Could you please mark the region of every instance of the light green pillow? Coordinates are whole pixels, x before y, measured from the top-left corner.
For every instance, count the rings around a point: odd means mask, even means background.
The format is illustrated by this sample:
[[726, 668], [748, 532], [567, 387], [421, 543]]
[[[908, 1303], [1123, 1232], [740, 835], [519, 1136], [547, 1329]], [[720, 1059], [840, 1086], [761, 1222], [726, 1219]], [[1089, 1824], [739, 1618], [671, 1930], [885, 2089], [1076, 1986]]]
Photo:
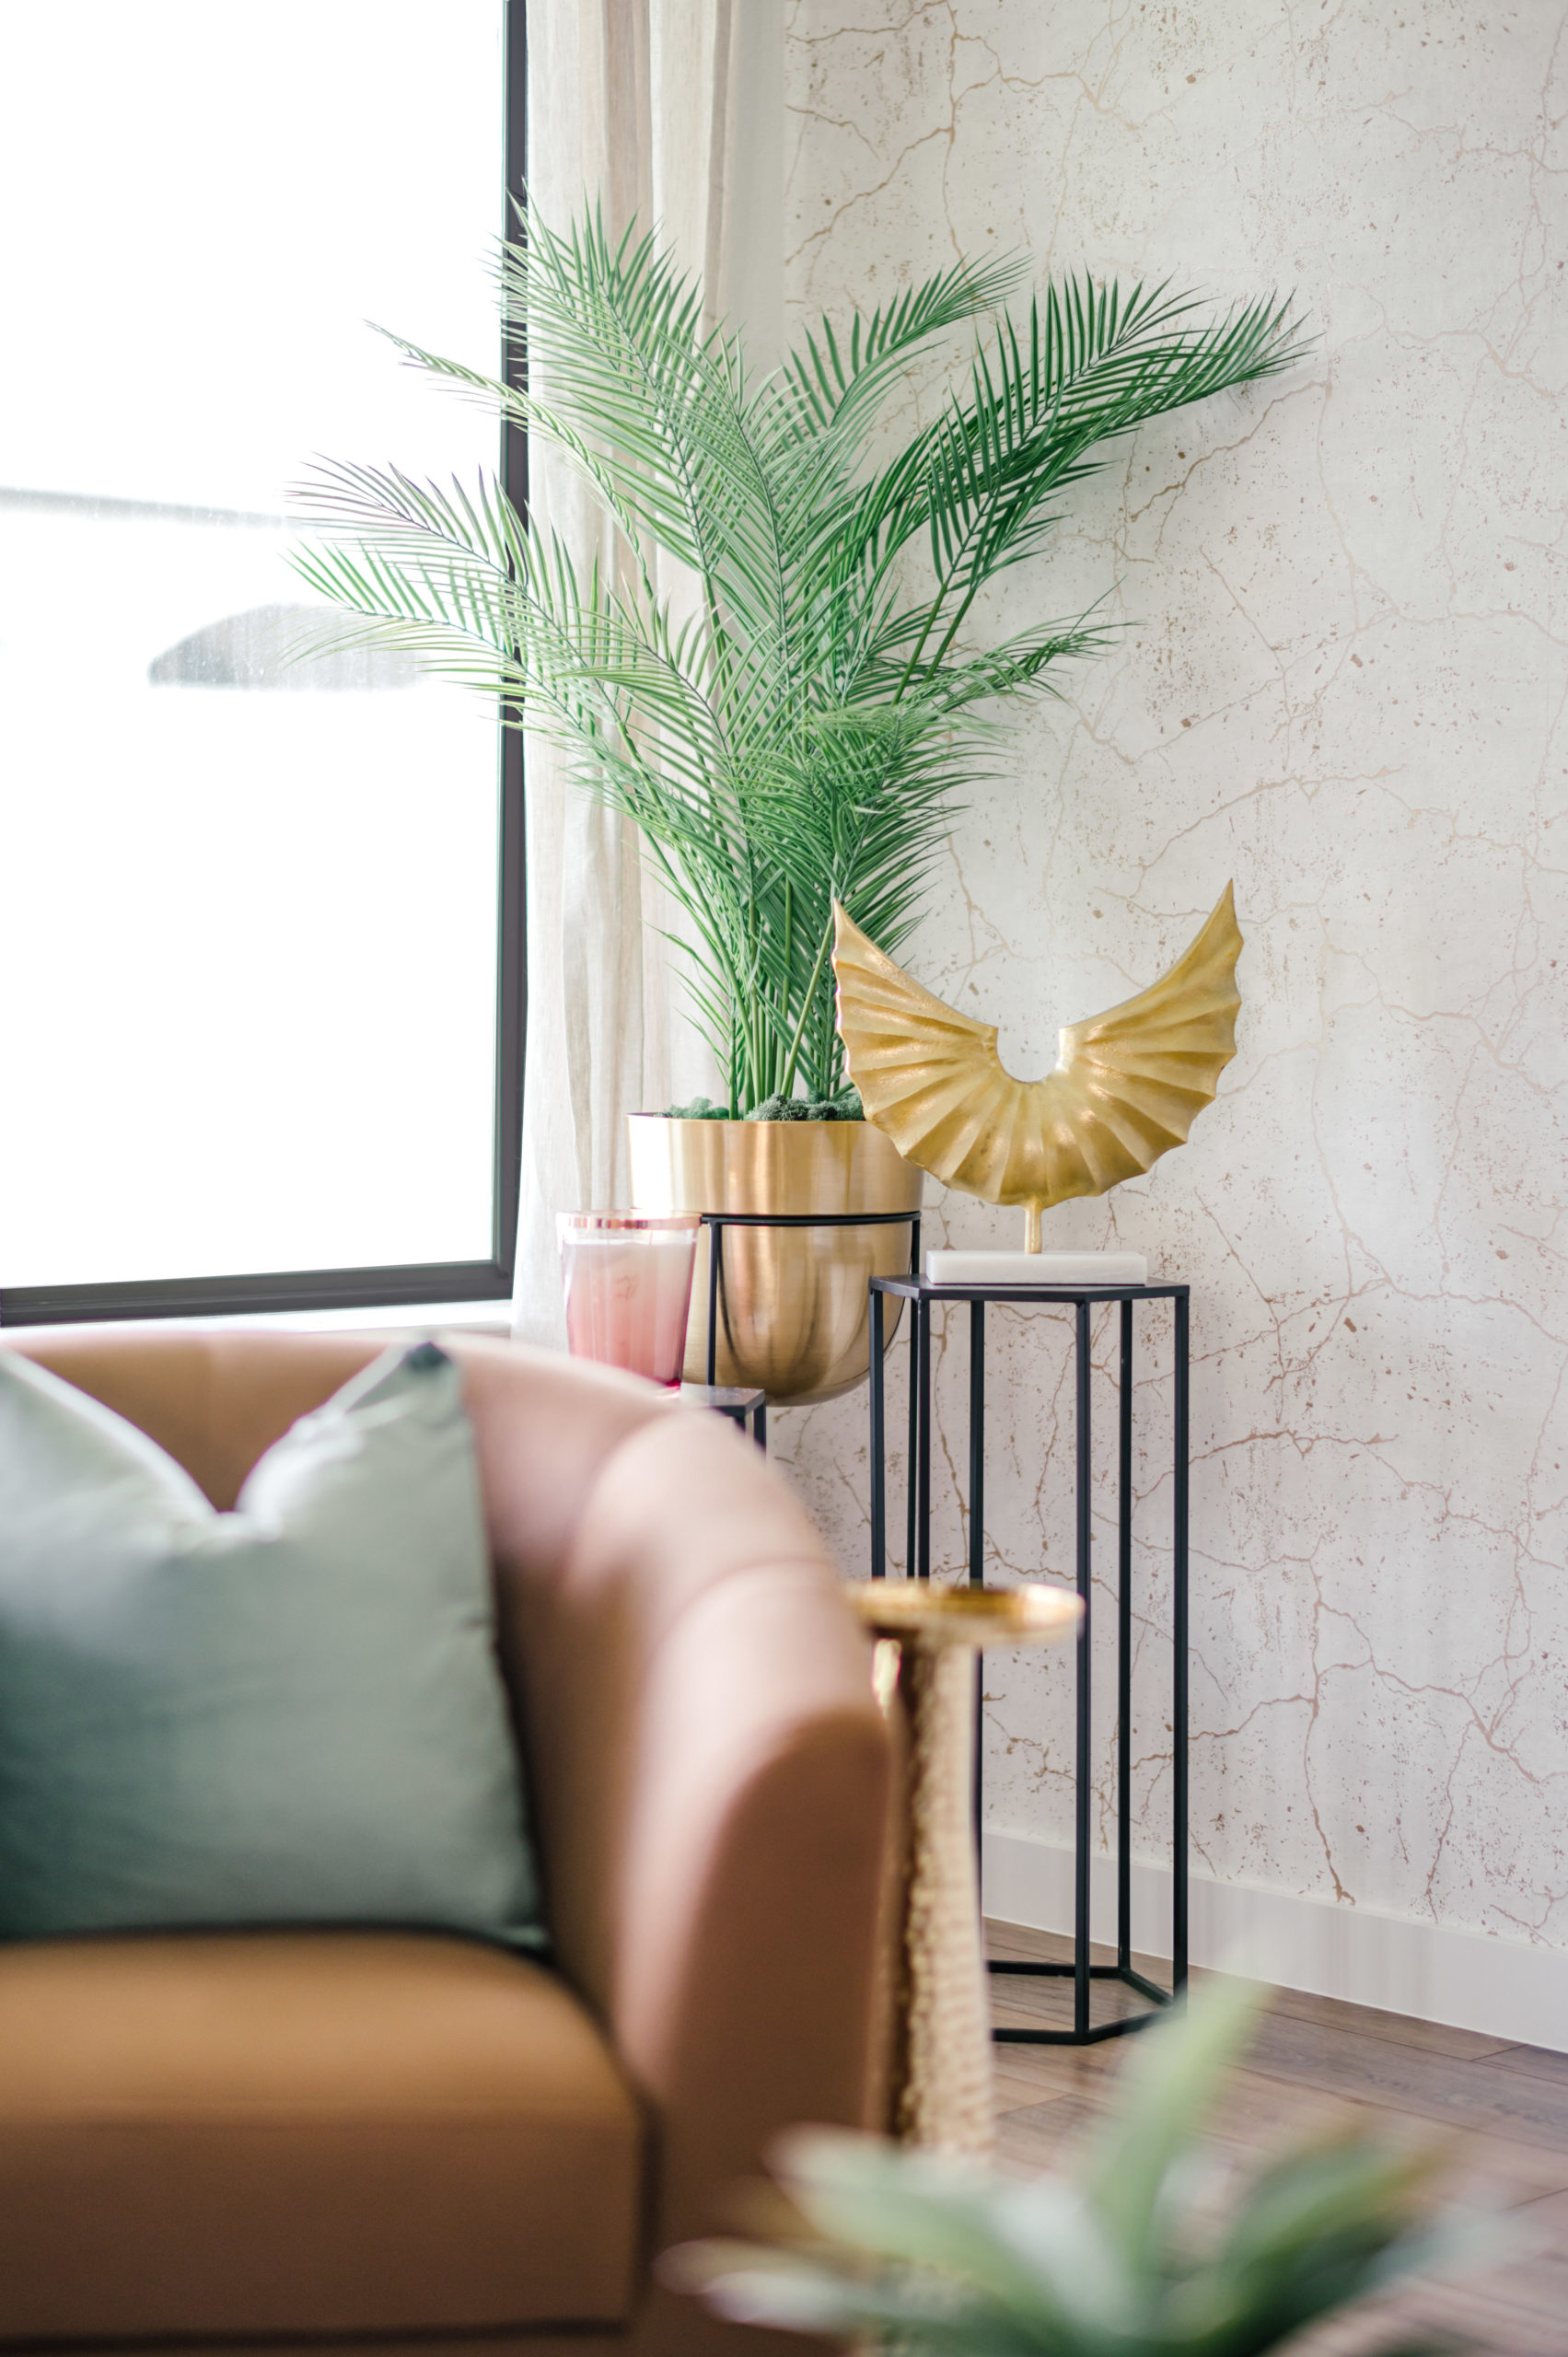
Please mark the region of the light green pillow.
[[17, 1937], [155, 1927], [323, 1923], [444, 1927], [538, 1945], [542, 1940], [515, 1748], [495, 1653], [491, 1585], [474, 1451], [455, 1364], [427, 1343], [387, 1353], [262, 1456], [231, 1513], [218, 1513], [165, 1451], [107, 1408], [13, 1351], [0, 1349], [0, 1935]]

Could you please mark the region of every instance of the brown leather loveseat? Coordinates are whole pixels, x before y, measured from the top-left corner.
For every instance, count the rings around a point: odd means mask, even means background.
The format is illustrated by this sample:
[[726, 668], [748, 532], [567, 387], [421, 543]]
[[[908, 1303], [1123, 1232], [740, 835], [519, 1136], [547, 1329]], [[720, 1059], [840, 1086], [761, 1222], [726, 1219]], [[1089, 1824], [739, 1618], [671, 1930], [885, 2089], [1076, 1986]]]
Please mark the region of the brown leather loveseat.
[[[772, 2337], [722, 2325], [649, 2281], [657, 2250], [720, 2221], [724, 2198], [775, 2129], [798, 2119], [857, 2122], [863, 2116], [890, 1758], [857, 1635], [808, 1520], [732, 1428], [620, 1376], [505, 1344], [455, 1339], [478, 1441], [499, 1603], [503, 1666], [517, 1703], [560, 1973], [462, 1939], [372, 1933], [198, 1934], [55, 1942], [0, 1948], [0, 2353], [25, 2346], [482, 2351], [766, 2351]], [[226, 1507], [261, 1451], [376, 1352], [357, 1337], [76, 1329], [8, 1339], [150, 1432]]]

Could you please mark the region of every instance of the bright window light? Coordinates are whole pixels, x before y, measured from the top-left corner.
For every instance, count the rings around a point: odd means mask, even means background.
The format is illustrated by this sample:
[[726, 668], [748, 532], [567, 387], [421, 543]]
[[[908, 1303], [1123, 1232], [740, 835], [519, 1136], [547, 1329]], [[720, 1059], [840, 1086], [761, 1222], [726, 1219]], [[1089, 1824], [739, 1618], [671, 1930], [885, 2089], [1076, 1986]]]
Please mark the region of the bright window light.
[[272, 0], [261, 10], [193, 0], [78, 0], [5, 13], [0, 37], [0, 216], [6, 223], [6, 389], [0, 435], [0, 1288], [488, 1260], [492, 1248], [497, 935], [498, 728], [482, 702], [378, 656], [291, 664], [308, 597], [285, 564], [285, 493], [319, 453], [468, 477], [495, 461], [494, 421], [420, 381], [367, 319], [494, 373], [498, 360], [492, 263], [502, 215], [502, 0]]

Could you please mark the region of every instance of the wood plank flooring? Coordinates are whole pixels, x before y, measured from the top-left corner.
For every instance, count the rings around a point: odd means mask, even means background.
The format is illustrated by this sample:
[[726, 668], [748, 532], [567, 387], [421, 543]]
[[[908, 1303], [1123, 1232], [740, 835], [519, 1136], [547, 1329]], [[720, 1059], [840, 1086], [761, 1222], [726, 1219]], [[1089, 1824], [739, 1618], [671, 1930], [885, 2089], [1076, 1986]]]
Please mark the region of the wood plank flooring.
[[[1219, 2148], [1242, 2160], [1350, 2107], [1391, 2138], [1441, 2146], [1452, 2154], [1451, 2191], [1458, 2200], [1507, 2212], [1522, 2239], [1497, 2263], [1447, 2282], [1413, 2283], [1291, 2345], [1292, 2357], [1349, 2357], [1427, 2335], [1501, 2357], [1568, 2357], [1568, 2056], [1290, 1991], [1280, 1991], [1226, 2096], [1212, 2131]], [[1061, 2165], [1075, 2137], [1103, 2115], [1127, 2040], [1086, 2049], [996, 2047], [999, 2164], [1025, 2175]], [[993, 1978], [995, 2021], [1020, 2026], [1069, 2026], [1072, 1987], [1068, 1980]], [[1066, 1940], [995, 1922], [987, 1926], [993, 1957], [1063, 1959], [1072, 1953]], [[1095, 2019], [1143, 2007], [1118, 1984], [1095, 1984]], [[1162, 1980], [1167, 1968], [1139, 1959], [1149, 1978]], [[1096, 1962], [1115, 1960], [1097, 1948]]]

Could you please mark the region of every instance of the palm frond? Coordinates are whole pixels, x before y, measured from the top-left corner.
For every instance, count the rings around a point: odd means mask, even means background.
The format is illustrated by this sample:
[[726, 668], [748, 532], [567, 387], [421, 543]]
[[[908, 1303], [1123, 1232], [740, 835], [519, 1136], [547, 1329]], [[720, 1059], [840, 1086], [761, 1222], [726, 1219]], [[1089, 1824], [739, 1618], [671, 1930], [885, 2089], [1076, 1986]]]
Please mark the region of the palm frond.
[[[530, 210], [500, 261], [506, 332], [525, 365], [520, 384], [503, 383], [394, 335], [405, 363], [498, 410], [575, 466], [613, 530], [614, 557], [579, 573], [564, 547], [515, 512], [495, 480], [433, 484], [391, 469], [323, 461], [297, 495], [316, 536], [296, 567], [350, 634], [385, 637], [567, 748], [583, 784], [633, 820], [680, 911], [692, 1010], [730, 1080], [737, 1112], [802, 1082], [813, 1096], [833, 1096], [843, 1081], [827, 953], [835, 897], [882, 946], [896, 950], [918, 921], [958, 809], [998, 740], [993, 705], [1051, 691], [1061, 664], [1098, 652], [1112, 633], [1090, 614], [976, 645], [964, 637], [982, 586], [1041, 552], [1071, 485], [1104, 460], [1102, 447], [1151, 416], [1283, 368], [1294, 353], [1286, 310], [1271, 298], [1204, 324], [1189, 296], [1071, 280], [1048, 288], [1019, 326], [1000, 308], [1022, 274], [1016, 259], [958, 263], [842, 327], [820, 321], [769, 378], [753, 382], [738, 336], [703, 322], [702, 288], [651, 232], [611, 237], [596, 210], [557, 231]], [[979, 331], [964, 390], [874, 466], [865, 453], [912, 360], [958, 329]], [[696, 607], [675, 619], [670, 563], [695, 583]]]
[[1320, 2318], [1417, 2268], [1463, 2264], [1497, 2241], [1435, 2207], [1436, 2154], [1392, 2149], [1353, 2123], [1284, 2152], [1237, 2184], [1218, 2216], [1201, 2131], [1251, 2024], [1252, 2002], [1209, 1991], [1140, 2038], [1121, 2073], [1120, 2118], [1073, 2173], [1020, 2183], [967, 2164], [841, 2131], [798, 2131], [781, 2142], [772, 2166], [798, 2212], [799, 2227], [771, 2246], [710, 2242], [668, 2254], [663, 2274], [734, 2319], [819, 2334], [867, 2336], [886, 2350], [946, 2357], [1260, 2357]]

